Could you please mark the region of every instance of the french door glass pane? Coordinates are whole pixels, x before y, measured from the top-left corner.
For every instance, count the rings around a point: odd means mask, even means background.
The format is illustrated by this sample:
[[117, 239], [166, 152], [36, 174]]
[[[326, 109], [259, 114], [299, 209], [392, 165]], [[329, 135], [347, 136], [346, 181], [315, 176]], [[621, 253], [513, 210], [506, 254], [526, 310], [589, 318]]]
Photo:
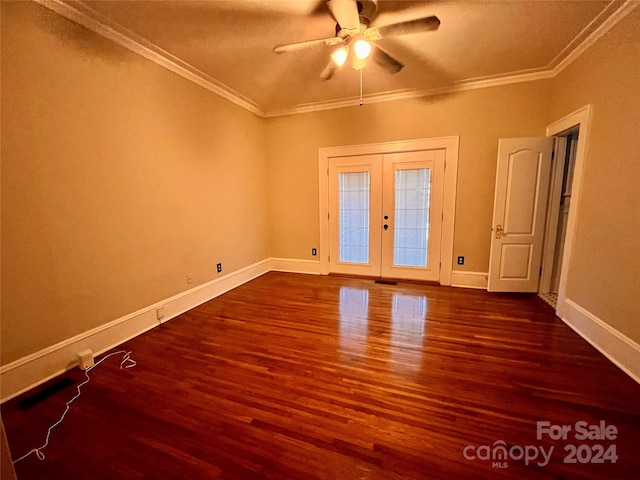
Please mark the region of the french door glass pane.
[[340, 240], [339, 257], [340, 262], [369, 263], [369, 231], [370, 177], [369, 172], [354, 172], [352, 173], [339, 173], [339, 236]]
[[420, 169], [409, 169], [395, 170], [395, 194], [394, 265], [402, 266], [427, 267], [427, 250], [428, 242], [430, 187], [431, 169], [427, 168]]

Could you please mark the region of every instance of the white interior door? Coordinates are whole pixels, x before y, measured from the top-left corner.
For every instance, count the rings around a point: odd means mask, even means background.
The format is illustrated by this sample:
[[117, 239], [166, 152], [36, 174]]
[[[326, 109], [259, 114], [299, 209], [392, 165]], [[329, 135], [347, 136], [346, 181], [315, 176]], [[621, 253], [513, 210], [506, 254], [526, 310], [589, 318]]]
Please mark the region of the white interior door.
[[440, 272], [440, 260], [444, 175], [444, 150], [426, 150], [414, 152], [332, 158], [329, 162], [329, 217], [330, 245], [329, 264], [331, 272], [349, 274], [438, 281]]
[[499, 141], [491, 248], [488, 285], [488, 291], [517, 292], [537, 292], [543, 243], [547, 201], [551, 171], [553, 144], [553, 137], [525, 138], [503, 139]]

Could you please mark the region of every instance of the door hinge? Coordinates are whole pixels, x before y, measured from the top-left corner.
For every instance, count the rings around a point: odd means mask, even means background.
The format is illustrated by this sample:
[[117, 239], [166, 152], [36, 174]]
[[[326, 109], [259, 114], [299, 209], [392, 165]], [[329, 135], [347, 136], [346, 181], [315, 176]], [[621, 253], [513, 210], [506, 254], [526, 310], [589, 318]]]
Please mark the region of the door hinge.
[[551, 160], [554, 160], [555, 156], [555, 150], [552, 150], [551, 155]]
[[539, 270], [539, 276], [543, 275], [542, 274], [542, 267], [540, 267]]

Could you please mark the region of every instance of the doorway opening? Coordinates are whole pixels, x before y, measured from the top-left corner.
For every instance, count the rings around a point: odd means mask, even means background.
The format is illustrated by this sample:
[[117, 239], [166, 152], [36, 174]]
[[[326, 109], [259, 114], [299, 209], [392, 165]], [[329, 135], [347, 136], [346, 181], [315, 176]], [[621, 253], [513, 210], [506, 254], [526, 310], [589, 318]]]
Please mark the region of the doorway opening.
[[567, 279], [573, 252], [573, 244], [580, 202], [580, 188], [586, 149], [590, 128], [592, 109], [591, 105], [587, 105], [549, 125], [546, 130], [547, 136], [555, 136], [560, 143], [564, 143], [566, 149], [557, 156], [558, 160], [554, 165], [554, 174], [551, 189], [552, 194], [547, 208], [547, 221], [540, 282], [538, 292], [542, 298], [547, 297], [555, 301], [555, 312], [561, 318], [565, 318], [570, 312], [566, 294]]
[[554, 160], [554, 176], [552, 180], [550, 200], [547, 223], [547, 237], [545, 241], [545, 252], [543, 258], [543, 262], [547, 268], [545, 274], [541, 279], [539, 295], [544, 301], [556, 309], [562, 266], [562, 261], [565, 244], [572, 191], [572, 183], [579, 137], [579, 127], [574, 127], [557, 135], [557, 139]]

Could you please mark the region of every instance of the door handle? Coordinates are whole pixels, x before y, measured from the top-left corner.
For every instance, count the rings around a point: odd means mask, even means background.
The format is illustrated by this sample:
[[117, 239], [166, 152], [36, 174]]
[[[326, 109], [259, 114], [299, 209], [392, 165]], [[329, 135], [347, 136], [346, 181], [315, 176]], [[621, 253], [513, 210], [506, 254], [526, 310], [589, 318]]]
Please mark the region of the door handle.
[[383, 227], [386, 231], [388, 228], [388, 224], [384, 224]]
[[498, 224], [496, 227], [496, 239], [500, 239], [501, 237], [505, 235], [502, 225]]

